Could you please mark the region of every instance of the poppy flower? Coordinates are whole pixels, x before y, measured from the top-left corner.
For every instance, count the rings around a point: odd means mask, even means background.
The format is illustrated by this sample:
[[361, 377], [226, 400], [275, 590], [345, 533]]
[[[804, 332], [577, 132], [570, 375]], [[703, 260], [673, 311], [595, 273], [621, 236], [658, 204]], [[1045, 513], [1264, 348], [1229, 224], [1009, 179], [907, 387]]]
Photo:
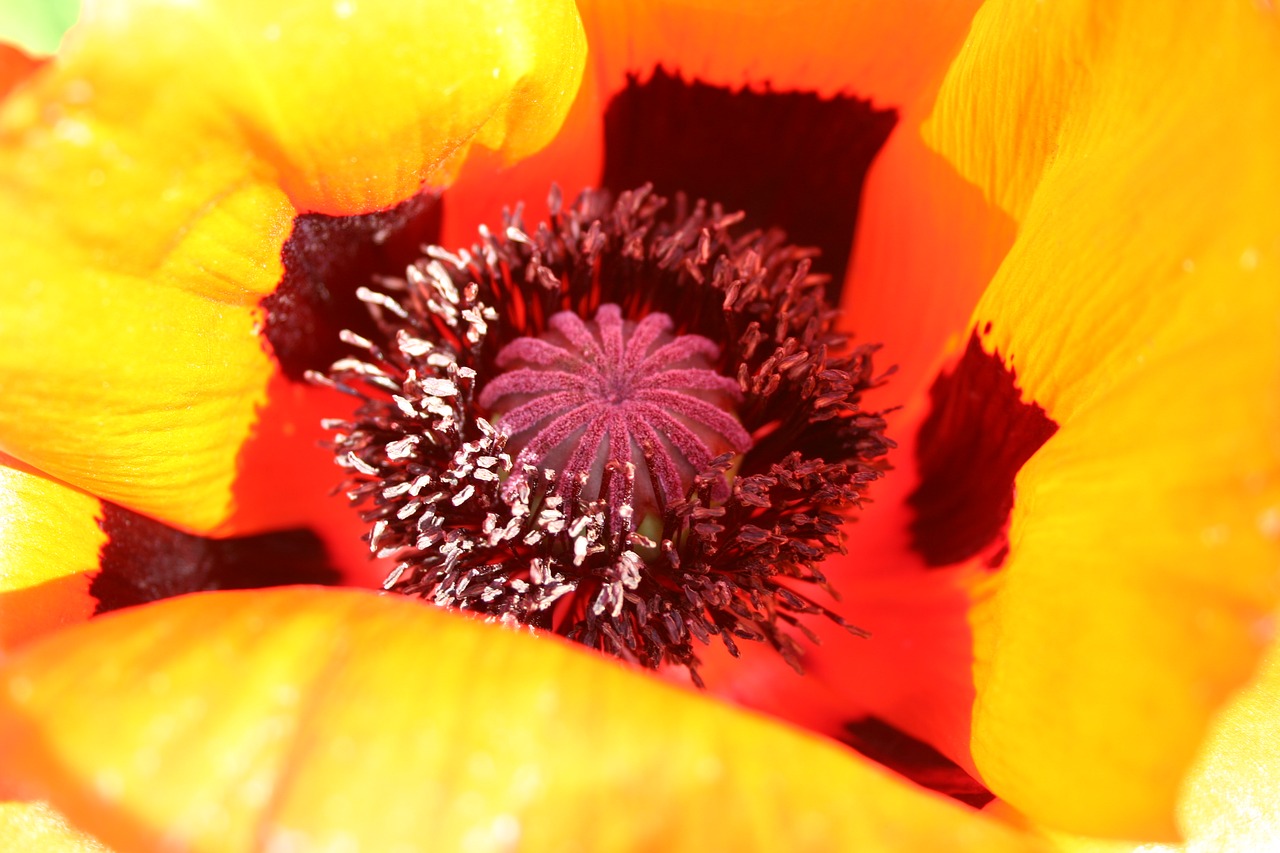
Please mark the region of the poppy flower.
[[[227, 0], [209, 4], [97, 3], [47, 66], [5, 61], [13, 87], [0, 112], [2, 252], [11, 283], [0, 302], [6, 540], [0, 638], [13, 651], [0, 668], [0, 792], [44, 801], [115, 847], [528, 847], [1032, 848], [1082, 835], [1167, 840], [1201, 829], [1269, 784], [1233, 732], [1231, 715], [1275, 720], [1268, 668], [1206, 743], [1215, 715], [1258, 671], [1275, 607], [1280, 532], [1278, 166], [1266, 141], [1277, 110], [1273, 12], [1251, 6], [957, 4], [942, 11], [835, 4], [807, 15], [765, 4], [520, 4], [478, 8], [348, 1], [313, 9]], [[329, 577], [376, 587], [356, 514], [328, 495], [337, 480], [319, 418], [350, 418], [330, 390], [299, 381], [341, 355], [338, 331], [365, 318], [356, 288], [403, 271], [422, 241], [457, 250], [519, 200], [528, 224], [547, 219], [549, 184], [703, 196], [746, 211], [745, 227], [784, 228], [798, 245], [816, 245], [842, 320], [897, 375], [857, 390], [898, 446], [822, 574], [844, 595], [837, 614], [871, 633], [860, 638], [819, 617], [802, 622], [822, 643], [803, 647], [803, 677], [767, 649], [702, 655], [705, 696], [541, 634], [518, 633], [403, 598], [315, 587], [174, 594]], [[1000, 800], [985, 813], [887, 774], [857, 752], [882, 756], [891, 731], [930, 745]], [[6, 806], [9, 825], [66, 838], [71, 831], [44, 807]], [[1203, 742], [1211, 747], [1181, 803], [1179, 789]], [[79, 624], [106, 603], [139, 605]], [[1221, 778], [1249, 777], [1225, 803]]]

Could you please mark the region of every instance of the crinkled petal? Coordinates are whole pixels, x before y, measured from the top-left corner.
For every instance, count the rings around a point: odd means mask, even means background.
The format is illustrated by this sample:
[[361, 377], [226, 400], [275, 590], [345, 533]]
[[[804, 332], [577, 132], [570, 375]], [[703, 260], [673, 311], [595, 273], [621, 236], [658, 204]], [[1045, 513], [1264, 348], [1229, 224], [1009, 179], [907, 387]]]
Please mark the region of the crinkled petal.
[[383, 208], [450, 179], [472, 143], [520, 158], [551, 138], [574, 95], [584, 45], [573, 4], [553, 1], [502, 4], [349, 0], [320, 7], [253, 0], [176, 3], [94, 3], [57, 58], [10, 95], [0, 116], [0, 257], [9, 283], [0, 302], [0, 373], [7, 401], [0, 413], [0, 448], [68, 482], [143, 513], [198, 531], [215, 530], [232, 515], [238, 453], [252, 432], [275, 368], [262, 339], [261, 301], [282, 279], [281, 249], [298, 212], [353, 214]]
[[914, 788], [833, 745], [652, 680], [555, 639], [502, 629], [403, 599], [300, 588], [265, 593], [204, 593], [112, 615], [44, 640], [0, 671], [0, 747], [8, 757], [0, 781], [27, 796], [49, 796], [56, 807], [109, 843], [128, 849], [173, 846], [206, 851], [281, 846], [296, 848], [551, 850], [574, 844], [593, 850], [772, 850], [1035, 849], [1028, 837], [965, 807]]
[[1087, 833], [1173, 838], [1177, 787], [1216, 708], [1253, 672], [1280, 587], [1280, 213], [1280, 165], [1269, 142], [1280, 111], [1280, 90], [1256, 84], [1280, 73], [1280, 33], [1273, 13], [1251, 4], [1075, 4], [995, 3], [983, 10], [943, 86], [925, 137], [1018, 223], [1017, 238], [974, 314], [983, 347], [1013, 371], [1025, 399], [1042, 407], [1060, 429], [1019, 473], [1006, 565], [975, 591], [973, 756], [991, 790], [1034, 820]]

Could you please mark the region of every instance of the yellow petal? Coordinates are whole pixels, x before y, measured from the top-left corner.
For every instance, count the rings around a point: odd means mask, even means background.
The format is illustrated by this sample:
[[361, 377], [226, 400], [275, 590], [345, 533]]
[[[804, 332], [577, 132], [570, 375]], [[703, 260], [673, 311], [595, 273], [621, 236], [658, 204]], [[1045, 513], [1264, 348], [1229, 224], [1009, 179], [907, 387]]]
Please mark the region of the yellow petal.
[[64, 625], [88, 619], [95, 605], [89, 594], [88, 573], [97, 569], [100, 549], [107, 539], [98, 524], [102, 508], [99, 500], [43, 476], [19, 462], [0, 454], [0, 575], [0, 659], [7, 648]]
[[663, 684], [554, 639], [504, 629], [395, 597], [302, 588], [269, 592], [202, 594], [121, 612], [44, 640], [0, 672], [0, 748], [8, 757], [0, 781], [51, 801], [79, 824], [126, 850], [171, 845], [204, 852], [279, 845], [327, 850], [339, 845], [371, 850], [443, 849], [736, 850], [1027, 850], [1027, 837], [956, 803], [912, 787], [827, 742]]
[[[1275, 808], [1280, 799], [1280, 645], [1273, 645], [1252, 684], [1235, 696], [1215, 721], [1181, 791], [1177, 813], [1178, 828], [1187, 841], [1177, 845], [1145, 845], [1137, 849], [1144, 853], [1214, 853], [1218, 851], [1260, 851], [1280, 849], [1280, 812]], [[1061, 850], [1073, 853], [1120, 853], [1135, 850], [1134, 846], [1111, 843], [1053, 832], [1049, 836]]]
[[446, 183], [473, 142], [519, 158], [550, 140], [574, 95], [584, 48], [577, 13], [569, 2], [458, 3], [346, 0], [321, 7], [251, 0], [187, 3], [109, 1], [92, 5], [58, 57], [17, 89], [0, 111], [0, 257], [9, 283], [0, 302], [0, 370], [7, 396], [0, 414], [0, 448], [77, 487], [189, 529], [214, 530], [231, 515], [239, 449], [250, 436], [274, 369], [262, 341], [260, 301], [281, 281], [281, 248], [298, 212], [357, 213], [385, 207], [416, 193], [423, 183]]
[[[575, 7], [560, 0], [506, 0], [499, 2], [424, 0], [342, 0], [318, 7], [276, 0], [226, 0], [177, 4], [163, 0], [110, 0], [90, 6], [58, 61], [56, 77], [65, 82], [79, 79], [93, 90], [84, 100], [91, 114], [133, 125], [140, 118], [139, 97], [163, 111], [168, 132], [150, 139], [150, 147], [168, 150], [208, 133], [223, 147], [253, 162], [247, 171], [267, 175], [283, 188], [297, 211], [344, 215], [386, 208], [415, 194], [423, 184], [443, 185], [473, 142], [515, 160], [541, 148], [552, 138], [569, 107], [581, 75], [585, 43]], [[123, 42], [135, 46], [130, 60], [123, 62], [118, 49]], [[65, 109], [64, 98], [43, 104]], [[41, 95], [58, 93], [46, 84]]]
[[1014, 370], [1024, 398], [1042, 406], [1060, 428], [1018, 476], [1009, 561], [984, 589], [972, 618], [975, 649], [974, 760], [988, 786], [1034, 820], [1093, 834], [1173, 838], [1177, 786], [1214, 711], [1250, 675], [1266, 636], [1261, 627], [1280, 590], [1280, 210], [1280, 165], [1268, 140], [1279, 130], [1280, 90], [1256, 83], [1280, 74], [1280, 34], [1273, 14], [1249, 3], [1152, 4], [1143, 2], [1026, 4], [997, 2], [983, 10], [944, 84], [927, 131], [928, 142], [1018, 222], [1017, 238], [974, 314], [985, 348]]
[[1280, 775], [1280, 645], [1273, 645], [1253, 683], [1236, 696], [1214, 723], [1185, 784], [1178, 806], [1178, 825], [1187, 840], [1187, 851], [1236, 850], [1263, 850], [1280, 848]]

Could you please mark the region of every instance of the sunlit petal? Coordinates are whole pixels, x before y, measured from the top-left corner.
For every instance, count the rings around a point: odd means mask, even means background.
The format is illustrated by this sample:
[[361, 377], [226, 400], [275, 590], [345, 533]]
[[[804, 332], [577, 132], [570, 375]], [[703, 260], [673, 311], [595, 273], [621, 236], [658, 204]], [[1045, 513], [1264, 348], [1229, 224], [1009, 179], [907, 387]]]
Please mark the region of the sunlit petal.
[[789, 849], [794, 850], [1035, 849], [1031, 840], [956, 803], [914, 788], [835, 746], [649, 679], [556, 640], [505, 630], [408, 601], [365, 593], [297, 589], [255, 594], [211, 593], [127, 611], [51, 637], [0, 671], [0, 746], [9, 758], [0, 774], [8, 787], [52, 798], [56, 806], [104, 839], [126, 849], [167, 844], [198, 850], [240, 850], [261, 844], [356, 845], [364, 849], [561, 849], [570, 842], [595, 850]]
[[[1263, 626], [1280, 590], [1280, 443], [1280, 243], [1280, 165], [1267, 141], [1280, 110], [1280, 92], [1256, 83], [1280, 71], [1274, 15], [1253, 4], [1112, 4], [1104, 14], [1089, 4], [992, 4], [983, 10], [943, 85], [926, 139], [1018, 223], [1017, 238], [974, 314], [984, 350], [1013, 371], [1022, 394], [1061, 427], [1018, 476], [1009, 561], [982, 587], [971, 619], [975, 640], [974, 759], [991, 789], [1037, 821], [1095, 833], [1171, 838], [1178, 782], [1217, 706], [1249, 676], [1266, 639]], [[1239, 93], [1227, 109], [1223, 93]]]
[[362, 213], [400, 202], [424, 185], [447, 183], [473, 142], [509, 157], [521, 157], [549, 141], [575, 93], [584, 45], [575, 9], [562, 1], [497, 4], [352, 0], [324, 6], [233, 0], [224, 3], [104, 2], [92, 5], [56, 60], [12, 93], [0, 115], [0, 258], [10, 283], [0, 304], [0, 374], [5, 380], [6, 404], [0, 411], [0, 448], [58, 477], [123, 505], [199, 531], [215, 530], [231, 516], [239, 450], [251, 434], [275, 369], [262, 339], [260, 302], [282, 279], [281, 249], [297, 212]]

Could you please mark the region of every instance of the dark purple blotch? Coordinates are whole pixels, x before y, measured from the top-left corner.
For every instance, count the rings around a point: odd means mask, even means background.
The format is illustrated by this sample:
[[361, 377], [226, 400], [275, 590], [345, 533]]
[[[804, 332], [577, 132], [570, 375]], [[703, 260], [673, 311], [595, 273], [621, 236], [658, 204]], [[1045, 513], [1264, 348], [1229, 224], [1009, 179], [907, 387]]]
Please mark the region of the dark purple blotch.
[[211, 539], [179, 531], [162, 523], [111, 504], [105, 504], [100, 525], [107, 537], [99, 556], [99, 571], [91, 576], [89, 592], [96, 602], [94, 615], [198, 591], [259, 588], [295, 584], [335, 585], [340, 580], [339, 572], [331, 565], [321, 540], [311, 530], [297, 529], [243, 537]]

